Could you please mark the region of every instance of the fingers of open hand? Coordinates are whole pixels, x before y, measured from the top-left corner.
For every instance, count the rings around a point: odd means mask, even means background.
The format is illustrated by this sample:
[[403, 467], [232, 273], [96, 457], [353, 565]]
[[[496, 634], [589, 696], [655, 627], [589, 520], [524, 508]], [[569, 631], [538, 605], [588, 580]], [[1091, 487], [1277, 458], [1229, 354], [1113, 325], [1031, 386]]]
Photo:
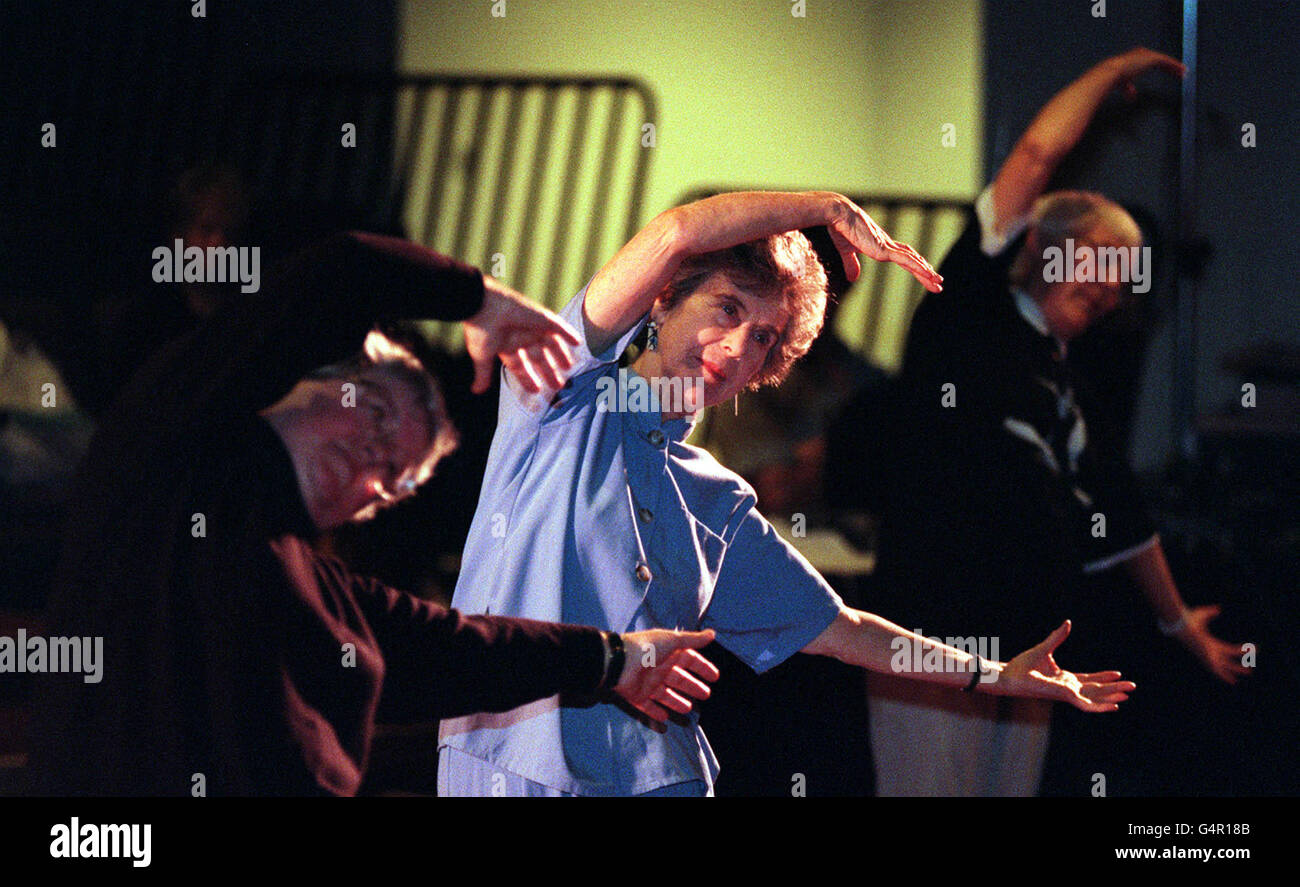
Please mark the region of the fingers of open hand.
[[653, 700], [648, 700], [633, 706], [657, 725], [662, 725], [666, 723], [670, 716], [670, 712], [661, 705]]
[[832, 228], [832, 238], [844, 262], [847, 276], [850, 281], [856, 280], [862, 270], [857, 256], [859, 252], [876, 261], [888, 261], [898, 265], [910, 273], [930, 292], [937, 292], [941, 289], [942, 279], [928, 262], [913, 247], [895, 241], [868, 217], [864, 215], [854, 217], [855, 225], [850, 225], [844, 233]]
[[539, 377], [546, 386], [553, 389], [559, 389], [564, 383], [564, 371], [552, 350], [542, 345], [533, 345], [525, 349], [529, 362], [537, 371]]
[[891, 261], [913, 274], [927, 290], [938, 291], [941, 279], [927, 261], [911, 246], [894, 240], [890, 235], [864, 212], [856, 216], [866, 235], [861, 238], [864, 254], [878, 261]]
[[500, 356], [503, 364], [506, 368], [519, 382], [527, 393], [537, 393], [541, 388], [541, 381], [525, 350], [517, 350], [512, 352], [503, 352]]
[[1099, 703], [1117, 703], [1127, 700], [1131, 691], [1136, 687], [1130, 682], [1094, 683], [1084, 682], [1079, 689], [1080, 694], [1092, 702]]
[[689, 673], [679, 665], [673, 665], [666, 679], [665, 683], [668, 688], [679, 693], [684, 696], [699, 700], [707, 699], [710, 695], [711, 691], [707, 685]]
[[1037, 670], [1049, 678], [1055, 678], [1065, 673], [1055, 661], [1052, 655], [1049, 653], [1041, 656], [1036, 665]]
[[832, 226], [829, 230], [832, 238], [833, 243], [841, 258], [847, 280], [853, 282], [860, 276], [861, 268], [857, 255], [857, 251], [852, 242]]
[[1121, 676], [1121, 672], [1112, 670], [1093, 673], [1075, 673], [1076, 678], [1082, 683], [1106, 683], [1115, 682], [1119, 680]]
[[1118, 711], [1119, 704], [1114, 702], [1108, 703], [1096, 702], [1092, 702], [1080, 696], [1076, 695], [1069, 700], [1077, 709], [1091, 713], [1098, 713]]
[[473, 356], [474, 366], [474, 377], [471, 387], [471, 391], [476, 394], [482, 394], [490, 387], [493, 371], [495, 367], [495, 356]]
[[566, 338], [560, 335], [559, 327], [548, 326], [543, 329], [520, 329], [513, 334], [510, 346], [514, 348], [540, 349], [546, 351], [547, 359], [563, 370], [568, 369], [573, 363], [573, 355]]
[[1193, 607], [1188, 617], [1189, 621], [1202, 626], [1207, 625], [1221, 614], [1221, 607], [1217, 605], [1206, 605]]
[[574, 357], [568, 341], [570, 337], [566, 328], [556, 324], [547, 323], [540, 326], [530, 326], [516, 327], [505, 333], [497, 348], [502, 361], [510, 368], [505, 355], [512, 353], [524, 353], [537, 381], [557, 389], [563, 385], [566, 371], [574, 364]]
[[520, 295], [516, 302], [516, 309], [505, 324], [536, 340], [552, 337], [562, 340], [573, 346], [579, 346], [582, 340], [575, 329], [555, 313], [540, 305], [530, 302]]
[[660, 688], [649, 698], [633, 703], [633, 707], [658, 724], [664, 724], [676, 713], [687, 713], [690, 709], [690, 703], [666, 688]]
[[1234, 684], [1237, 676], [1245, 676], [1251, 674], [1251, 669], [1242, 664], [1242, 652], [1239, 646], [1213, 639], [1204, 657], [1209, 666], [1221, 679], [1230, 684]]
[[692, 708], [692, 703], [670, 687], [663, 685], [653, 695], [652, 700], [670, 711], [680, 714], [688, 714]]
[[1179, 60], [1168, 55], [1148, 50], [1142, 59], [1144, 69], [1156, 68], [1179, 77], [1183, 76], [1187, 70], [1185, 65]]
[[551, 348], [561, 369], [567, 370], [573, 366], [575, 359], [572, 348], [575, 346], [570, 344], [568, 330], [564, 330], [564, 335], [555, 334], [551, 339]]
[[1103, 672], [1079, 675], [1073, 675], [1065, 671], [1061, 685], [1065, 692], [1065, 700], [1084, 711], [1095, 712], [1116, 711], [1119, 704], [1127, 700], [1136, 686], [1133, 682], [1116, 680], [1111, 676], [1118, 677], [1118, 672]]
[[1162, 70], [1175, 76], [1183, 76], [1186, 71], [1186, 66], [1176, 58], [1144, 47], [1136, 47], [1120, 57], [1124, 64], [1124, 70], [1131, 76], [1153, 68]]
[[697, 651], [693, 649], [678, 650], [674, 655], [674, 664], [682, 667], [702, 679], [711, 682], [718, 680], [720, 672], [713, 663]]
[[1249, 673], [1240, 671], [1231, 664], [1220, 661], [1211, 664], [1211, 669], [1217, 678], [1230, 685], [1235, 685], [1239, 677]]
[[1046, 638], [1032, 649], [1034, 653], [1048, 656], [1063, 643], [1070, 633], [1071, 627], [1069, 620], [1066, 620], [1059, 626]]
[[904, 244], [895, 244], [889, 248], [891, 261], [908, 271], [929, 291], [934, 292], [941, 290], [942, 279], [930, 264], [918, 253], [911, 247]]
[[877, 261], [886, 259], [888, 249], [896, 244], [880, 226], [864, 212], [857, 208], [851, 216], [843, 232], [846, 237], [859, 252]]
[[1082, 687], [1072, 683], [1062, 683], [1060, 696], [1065, 701], [1086, 712], [1105, 712], [1118, 710], [1118, 704], [1122, 699], [1110, 698], [1113, 694], [1095, 694], [1100, 698], [1092, 698], [1087, 687]]

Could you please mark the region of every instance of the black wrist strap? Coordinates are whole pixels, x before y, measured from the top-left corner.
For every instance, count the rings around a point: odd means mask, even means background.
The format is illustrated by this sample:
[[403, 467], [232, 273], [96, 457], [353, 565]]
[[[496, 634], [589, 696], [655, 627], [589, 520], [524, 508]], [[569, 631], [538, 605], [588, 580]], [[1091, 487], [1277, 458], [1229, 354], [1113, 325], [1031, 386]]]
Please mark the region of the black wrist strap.
[[984, 673], [982, 665], [982, 661], [978, 654], [973, 654], [973, 661], [975, 669], [968, 684], [963, 689], [964, 692], [969, 692], [973, 693], [976, 686]]
[[623, 640], [620, 634], [613, 632], [604, 632], [607, 656], [605, 666], [605, 672], [600, 688], [606, 690], [612, 690], [618, 683], [622, 674], [626, 659], [626, 654]]

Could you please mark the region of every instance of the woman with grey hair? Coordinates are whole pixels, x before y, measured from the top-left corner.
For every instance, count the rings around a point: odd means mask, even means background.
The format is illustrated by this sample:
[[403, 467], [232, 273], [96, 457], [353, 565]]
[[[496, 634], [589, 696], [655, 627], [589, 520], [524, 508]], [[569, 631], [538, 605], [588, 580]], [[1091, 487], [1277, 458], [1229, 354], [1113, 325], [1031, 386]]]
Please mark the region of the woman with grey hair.
[[[855, 204], [837, 193], [729, 193], [673, 209], [658, 216], [615, 255], [560, 314], [581, 332], [574, 366], [560, 391], [531, 397], [503, 380], [499, 423], [453, 604], [466, 611], [570, 619], [616, 630], [657, 627], [716, 630], [718, 641], [759, 673], [800, 651], [973, 692], [1061, 700], [1089, 712], [1113, 711], [1135, 686], [1113, 671], [1076, 675], [1059, 667], [1051, 655], [1070, 631], [1067, 622], [1008, 663], [918, 636], [877, 615], [847, 607], [811, 565], [779, 536], [757, 510], [753, 488], [702, 450], [684, 443], [699, 409], [729, 401], [743, 389], [780, 382], [822, 329], [826, 276], [801, 228], [827, 225], [851, 280], [859, 271], [858, 254], [897, 264], [934, 292], [942, 280], [917, 252], [891, 238]], [[444, 720], [439, 768], [439, 794], [598, 795], [711, 795], [719, 766], [685, 698], [657, 699], [673, 720], [659, 730], [613, 704], [567, 709], [555, 697], [505, 712]], [[621, 353], [644, 327], [646, 348], [626, 367], [617, 366]]]

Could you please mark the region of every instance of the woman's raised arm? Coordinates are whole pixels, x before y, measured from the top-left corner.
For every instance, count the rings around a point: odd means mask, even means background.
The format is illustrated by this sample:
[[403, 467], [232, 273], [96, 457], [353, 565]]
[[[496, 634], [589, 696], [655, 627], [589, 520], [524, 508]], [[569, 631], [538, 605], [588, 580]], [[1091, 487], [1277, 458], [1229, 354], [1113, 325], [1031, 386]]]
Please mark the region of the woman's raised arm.
[[1100, 62], [1060, 91], [1041, 109], [1000, 168], [993, 181], [994, 230], [1002, 232], [1007, 224], [1025, 215], [1043, 192], [1062, 159], [1072, 151], [1082, 137], [1105, 98], [1117, 87], [1121, 87], [1129, 98], [1137, 97], [1133, 79], [1148, 70], [1162, 70], [1179, 77], [1185, 73], [1186, 67], [1176, 59], [1149, 49], [1137, 48]]
[[939, 291], [941, 279], [927, 261], [909, 246], [894, 241], [867, 214], [844, 196], [831, 192], [738, 192], [719, 195], [675, 208], [660, 214], [632, 239], [597, 274], [588, 287], [584, 309], [585, 331], [592, 354], [602, 352], [648, 311], [684, 259], [793, 230], [822, 225], [828, 226], [851, 281], [859, 274], [858, 252], [878, 261], [891, 261], [911, 272], [929, 291]]

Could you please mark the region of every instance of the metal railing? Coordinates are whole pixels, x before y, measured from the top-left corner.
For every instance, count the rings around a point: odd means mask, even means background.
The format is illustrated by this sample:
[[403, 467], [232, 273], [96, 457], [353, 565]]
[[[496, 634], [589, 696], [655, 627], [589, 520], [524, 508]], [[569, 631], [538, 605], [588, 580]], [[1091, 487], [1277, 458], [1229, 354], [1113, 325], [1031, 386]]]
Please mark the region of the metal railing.
[[570, 297], [639, 226], [652, 152], [642, 144], [658, 118], [654, 96], [646, 85], [629, 77], [494, 76], [456, 75], [313, 78], [290, 76], [263, 79], [250, 85], [236, 106], [226, 153], [250, 174], [255, 189], [303, 205], [341, 205], [363, 208], [371, 227], [396, 232], [486, 270], [529, 295], [555, 306]]

